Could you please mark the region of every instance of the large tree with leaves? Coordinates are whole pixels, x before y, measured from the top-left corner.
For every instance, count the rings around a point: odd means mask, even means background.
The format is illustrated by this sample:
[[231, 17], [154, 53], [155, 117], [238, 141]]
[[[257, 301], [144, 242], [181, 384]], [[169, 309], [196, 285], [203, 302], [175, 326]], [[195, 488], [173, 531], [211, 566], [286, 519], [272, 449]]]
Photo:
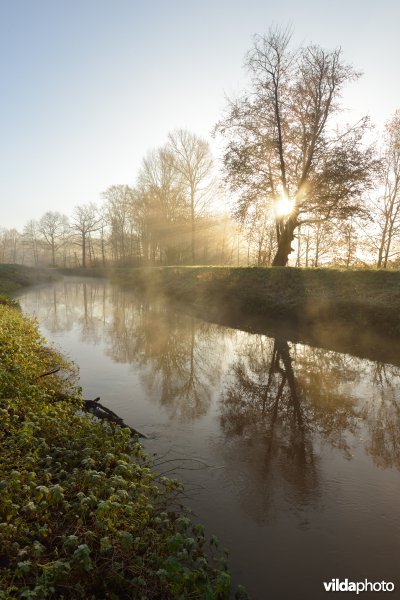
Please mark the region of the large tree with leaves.
[[340, 49], [327, 51], [314, 44], [291, 50], [291, 32], [275, 28], [265, 35], [255, 37], [253, 48], [247, 54], [246, 65], [251, 77], [250, 88], [236, 99], [229, 101], [227, 112], [215, 128], [225, 137], [224, 165], [227, 181], [238, 196], [236, 215], [243, 220], [260, 197], [265, 198], [275, 209], [277, 249], [273, 264], [283, 266], [287, 264], [296, 229], [303, 223], [313, 223], [334, 218], [344, 219], [362, 211], [362, 193], [370, 183], [376, 163], [373, 149], [364, 145], [364, 135], [369, 126], [368, 119], [364, 118], [354, 125], [339, 129], [334, 118], [340, 110], [340, 97], [345, 84], [358, 78], [359, 74], [343, 61]]

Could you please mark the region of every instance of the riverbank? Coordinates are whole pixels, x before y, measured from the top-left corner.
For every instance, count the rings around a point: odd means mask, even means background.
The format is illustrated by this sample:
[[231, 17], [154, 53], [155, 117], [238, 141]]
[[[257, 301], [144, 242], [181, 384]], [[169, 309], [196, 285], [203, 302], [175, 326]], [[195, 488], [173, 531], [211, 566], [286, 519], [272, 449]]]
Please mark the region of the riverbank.
[[123, 285], [140, 287], [154, 294], [160, 294], [200, 306], [217, 307], [222, 312], [251, 312], [255, 314], [267, 313], [296, 322], [326, 321], [334, 317], [377, 328], [385, 327], [387, 333], [400, 334], [400, 320], [397, 315], [400, 304], [400, 272], [376, 270], [301, 269], [284, 267], [266, 268], [190, 267], [166, 267], [146, 269], [116, 269], [113, 277]]
[[[171, 599], [193, 597], [222, 599], [230, 597], [230, 577], [221, 558], [213, 559], [202, 526], [193, 524], [175, 505], [179, 505], [179, 484], [157, 475], [136, 438], [126, 429], [112, 423], [99, 421], [81, 411], [83, 404], [75, 367], [46, 345], [33, 321], [21, 314], [13, 301], [4, 300], [0, 307], [0, 450], [2, 458], [0, 469], [0, 598], [143, 598]], [[15, 288], [10, 276], [11, 285], [3, 281], [2, 292]]]
[[0, 296], [8, 296], [15, 293], [20, 289], [27, 286], [34, 285], [56, 281], [60, 276], [58, 272], [55, 269], [37, 268], [14, 264], [0, 264]]
[[342, 329], [343, 336], [349, 332], [355, 335], [371, 334], [388, 336], [394, 338], [400, 334], [400, 271], [360, 270], [354, 271], [331, 269], [194, 267], [165, 267], [146, 269], [116, 269], [110, 276], [121, 285], [142, 290], [154, 297], [161, 296], [181, 302], [216, 320], [233, 322], [249, 315], [284, 320], [290, 325], [311, 332], [315, 338], [323, 337], [335, 322], [335, 330]]

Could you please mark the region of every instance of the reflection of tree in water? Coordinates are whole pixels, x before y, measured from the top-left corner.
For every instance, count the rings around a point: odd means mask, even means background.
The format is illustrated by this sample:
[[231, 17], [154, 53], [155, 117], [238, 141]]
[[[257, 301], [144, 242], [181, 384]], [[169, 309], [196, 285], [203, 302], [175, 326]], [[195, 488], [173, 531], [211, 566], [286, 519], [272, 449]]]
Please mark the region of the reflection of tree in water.
[[82, 340], [96, 344], [100, 341], [105, 317], [105, 298], [106, 292], [105, 283], [100, 280], [95, 280], [88, 283], [84, 281], [74, 280], [70, 281], [63, 281], [51, 286], [29, 291], [23, 301], [25, 309], [37, 315], [41, 323], [52, 333], [71, 331], [75, 324], [80, 326]]
[[359, 419], [359, 410], [356, 398], [352, 394], [355, 385], [360, 377], [361, 362], [348, 355], [307, 346], [297, 345], [292, 349], [295, 378], [301, 393], [303, 409], [307, 414], [307, 419], [310, 432], [318, 433], [324, 441], [342, 450], [349, 458], [351, 454], [349, 443], [349, 433], [354, 434], [357, 430]]
[[[295, 364], [291, 355], [289, 345], [286, 341], [269, 339], [262, 336], [253, 336], [240, 353], [240, 357], [233, 366], [230, 380], [222, 397], [221, 408], [221, 425], [227, 437], [226, 449], [228, 462], [236, 460], [234, 469], [240, 472], [242, 502], [247, 511], [251, 511], [254, 517], [261, 521], [267, 519], [275, 504], [287, 502], [296, 507], [317, 501], [319, 494], [318, 452], [314, 449], [321, 436], [327, 438], [335, 445], [347, 450], [347, 444], [343, 434], [344, 428], [353, 432], [355, 426], [356, 414], [353, 401], [345, 395], [340, 394], [334, 380], [339, 376], [340, 369], [332, 369], [329, 378], [320, 361], [317, 366], [313, 363], [314, 374], [310, 368], [309, 357], [297, 353]], [[321, 384], [321, 377], [329, 380]]]
[[366, 450], [372, 457], [376, 465], [384, 468], [393, 467], [400, 470], [400, 368], [382, 363], [376, 363], [374, 373], [374, 390], [373, 399], [365, 405], [363, 412], [369, 434], [366, 444]]
[[266, 519], [281, 493], [280, 502], [288, 501], [292, 506], [310, 502], [318, 497], [319, 480], [318, 457], [320, 447], [327, 444], [339, 449], [347, 458], [351, 457], [352, 445], [357, 443], [355, 434], [366, 436], [365, 449], [372, 457], [376, 465], [400, 467], [400, 372], [398, 367], [374, 363], [338, 353], [300, 345], [290, 348], [286, 341], [269, 339], [262, 336], [253, 336], [240, 352], [240, 357], [233, 365], [228, 383], [221, 399], [221, 424], [226, 437], [224, 452], [228, 463], [239, 483], [243, 505], [259, 520]]
[[[169, 407], [172, 418], [177, 417], [184, 421], [189, 421], [206, 414], [210, 405], [212, 388], [215, 384], [218, 376], [218, 358], [212, 350], [210, 342], [210, 328], [206, 324], [197, 322], [192, 318], [183, 318], [176, 315], [170, 315], [166, 322], [168, 326], [163, 332], [162, 343], [152, 361], [151, 368], [155, 370], [161, 382], [161, 404]], [[153, 387], [155, 380], [152, 374], [148, 372], [147, 379], [149, 388]]]
[[110, 354], [115, 361], [122, 362], [137, 363], [143, 367], [142, 377], [150, 396], [160, 389], [160, 404], [168, 408], [172, 418], [188, 421], [206, 414], [210, 405], [212, 389], [218, 379], [220, 364], [222, 337], [215, 326], [199, 321], [191, 317], [169, 311], [165, 307], [154, 302], [145, 302], [140, 304], [125, 294], [114, 290], [114, 309], [112, 326], [109, 330], [111, 345]]
[[70, 289], [68, 285], [59, 284], [49, 287], [41, 287], [30, 290], [22, 296], [22, 303], [24, 310], [37, 316], [40, 322], [45, 328], [54, 333], [69, 331], [71, 330], [76, 319], [76, 316], [71, 308], [69, 300], [69, 293]]
[[107, 310], [106, 285], [104, 281], [95, 280], [88, 283], [84, 282], [79, 282], [74, 285], [72, 293], [74, 297], [73, 301], [75, 305], [79, 307], [76, 322], [81, 326], [81, 337], [82, 341], [94, 344], [99, 344], [103, 336], [103, 330], [106, 319]]
[[[356, 432], [364, 439], [365, 449], [378, 466], [400, 468], [400, 368], [391, 365], [364, 360], [339, 353], [297, 344], [290, 348], [287, 342], [272, 340], [264, 336], [238, 332], [240, 358], [233, 366], [223, 399], [222, 418], [223, 427], [232, 442], [244, 441], [247, 453], [251, 445], [257, 446], [258, 461], [268, 468], [268, 461], [280, 462], [279, 472], [289, 481], [294, 477], [297, 486], [306, 490], [315, 482], [316, 453], [313, 448], [321, 439], [351, 456], [352, 435]], [[40, 322], [53, 333], [73, 330], [78, 324], [82, 340], [96, 344], [106, 335], [109, 343], [108, 353], [114, 361], [139, 365], [149, 394], [156, 394], [172, 415], [186, 421], [206, 414], [211, 400], [212, 389], [218, 380], [226, 340], [232, 337], [230, 330], [168, 311], [165, 306], [155, 301], [139, 301], [134, 295], [96, 279], [88, 280], [70, 279], [51, 286], [32, 289], [21, 297], [24, 309], [37, 314]]]
[[107, 285], [103, 280], [86, 280], [72, 279], [47, 287], [29, 291], [24, 300], [25, 309], [38, 315], [40, 322], [53, 333], [69, 331], [78, 325], [82, 341], [98, 344], [105, 335], [109, 345], [107, 354], [116, 362], [140, 365], [142, 376], [149, 393], [158, 392], [161, 404], [169, 408], [171, 416], [189, 420], [205, 415], [210, 405], [212, 390], [219, 375], [223, 341], [222, 328], [168, 311], [163, 303], [139, 301], [131, 292]]

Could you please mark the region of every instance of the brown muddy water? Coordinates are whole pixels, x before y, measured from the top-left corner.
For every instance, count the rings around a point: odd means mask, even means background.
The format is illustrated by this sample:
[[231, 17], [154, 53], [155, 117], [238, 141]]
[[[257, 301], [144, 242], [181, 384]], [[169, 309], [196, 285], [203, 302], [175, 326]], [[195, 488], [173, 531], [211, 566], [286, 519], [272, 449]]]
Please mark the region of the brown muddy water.
[[[400, 368], [394, 359], [392, 364], [287, 341], [287, 334], [274, 338], [213, 324], [182, 313], [157, 301], [146, 301], [104, 280], [68, 278], [58, 283], [27, 290], [18, 297], [24, 311], [37, 317], [43, 335], [78, 365], [85, 398], [98, 397], [129, 424], [149, 435], [143, 446], [160, 464], [159, 470], [186, 482], [184, 502], [229, 551], [230, 567], [235, 583], [243, 583], [254, 600], [311, 600], [327, 597], [323, 584], [335, 578], [352, 581], [393, 582], [396, 587], [390, 597], [400, 598], [399, 558], [400, 540]], [[351, 593], [336, 593], [335, 597], [352, 597]]]

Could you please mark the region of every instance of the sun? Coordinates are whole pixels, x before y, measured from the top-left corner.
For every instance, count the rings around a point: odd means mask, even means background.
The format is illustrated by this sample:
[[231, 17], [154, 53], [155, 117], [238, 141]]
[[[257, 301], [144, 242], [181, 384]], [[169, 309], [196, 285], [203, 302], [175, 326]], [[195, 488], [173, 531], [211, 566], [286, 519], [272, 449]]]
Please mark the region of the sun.
[[289, 215], [293, 210], [295, 203], [295, 201], [282, 192], [279, 197], [275, 202], [274, 207], [275, 213], [277, 217], [283, 217]]

